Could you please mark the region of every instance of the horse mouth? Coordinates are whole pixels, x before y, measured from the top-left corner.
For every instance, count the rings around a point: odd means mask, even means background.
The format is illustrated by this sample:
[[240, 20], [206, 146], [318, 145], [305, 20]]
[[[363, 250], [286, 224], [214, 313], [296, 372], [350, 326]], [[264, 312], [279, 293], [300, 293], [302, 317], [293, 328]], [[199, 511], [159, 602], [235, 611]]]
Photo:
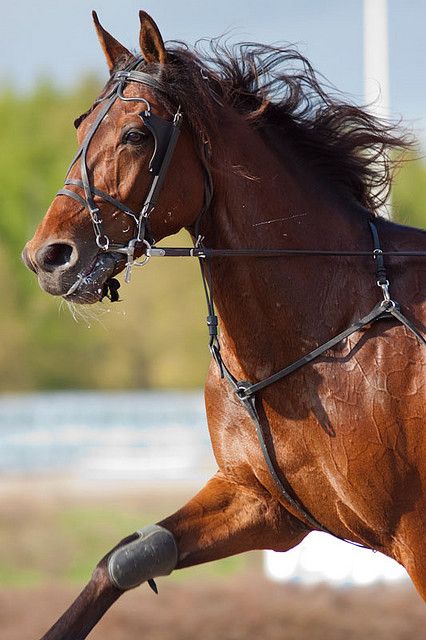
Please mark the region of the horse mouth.
[[118, 290], [120, 283], [113, 276], [122, 270], [123, 257], [117, 254], [106, 252], [96, 256], [93, 262], [86, 271], [81, 272], [73, 283], [62, 297], [67, 300], [75, 303], [84, 304], [92, 304], [101, 301], [104, 297], [108, 297], [112, 302], [119, 301]]

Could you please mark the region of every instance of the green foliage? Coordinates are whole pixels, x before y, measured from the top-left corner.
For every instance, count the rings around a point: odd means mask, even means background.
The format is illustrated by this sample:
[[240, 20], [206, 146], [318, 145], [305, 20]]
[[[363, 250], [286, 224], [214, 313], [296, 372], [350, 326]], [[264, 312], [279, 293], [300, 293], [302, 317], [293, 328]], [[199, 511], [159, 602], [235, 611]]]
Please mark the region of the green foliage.
[[395, 219], [401, 223], [422, 228], [426, 228], [426, 166], [424, 162], [419, 159], [410, 158], [405, 162], [398, 173], [394, 184], [392, 202], [393, 200], [393, 215]]
[[[125, 301], [115, 305], [106, 304], [86, 309], [77, 308], [71, 313], [66, 304], [41, 292], [34, 276], [20, 262], [21, 250], [42, 218], [54, 194], [62, 184], [66, 168], [77, 146], [72, 121], [90, 105], [99, 90], [99, 82], [89, 76], [70, 92], [64, 94], [43, 80], [30, 95], [21, 95], [9, 87], [0, 94], [0, 237], [0, 255], [2, 312], [0, 322], [2, 345], [0, 352], [0, 391], [77, 388], [193, 387], [202, 384], [208, 360], [201, 290], [196, 265], [187, 261], [176, 269], [157, 264], [150, 266], [148, 278], [143, 271], [134, 275], [134, 283], [123, 291]], [[184, 314], [188, 308], [195, 310], [190, 314]]]
[[[46, 81], [41, 81], [35, 91], [23, 96], [11, 88], [4, 88], [0, 94], [0, 265], [1, 272], [0, 291], [2, 306], [0, 325], [2, 344], [0, 352], [0, 391], [81, 388], [194, 387], [202, 384], [209, 358], [206, 341], [204, 301], [197, 266], [190, 260], [181, 260], [177, 266], [167, 261], [152, 261], [148, 269], [134, 274], [134, 283], [122, 290], [125, 301], [115, 305], [106, 304], [74, 311], [78, 316], [76, 323], [66, 305], [40, 291], [34, 276], [22, 264], [19, 257], [25, 241], [31, 237], [56, 191], [62, 184], [66, 169], [75, 149], [75, 135], [72, 120], [89, 106], [99, 89], [98, 80], [90, 76], [70, 92], [61, 92]], [[426, 169], [423, 162], [406, 163], [399, 175], [394, 192], [394, 209], [399, 221], [424, 226], [426, 206]], [[181, 237], [174, 242], [186, 241]]]

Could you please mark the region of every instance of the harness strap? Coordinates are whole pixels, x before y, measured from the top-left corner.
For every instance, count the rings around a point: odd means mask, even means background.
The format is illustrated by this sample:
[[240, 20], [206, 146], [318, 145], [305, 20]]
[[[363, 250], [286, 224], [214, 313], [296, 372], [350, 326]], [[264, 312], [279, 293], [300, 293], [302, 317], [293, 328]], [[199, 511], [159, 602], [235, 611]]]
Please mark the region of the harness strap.
[[[149, 86], [154, 89], [160, 91], [164, 92], [164, 83], [150, 74], [133, 69], [134, 70], [125, 70], [116, 72], [114, 77], [118, 80], [125, 82], [134, 81]], [[138, 58], [134, 65], [136, 66], [142, 62], [144, 58]]]
[[[203, 246], [189, 247], [160, 247], [152, 246], [149, 251], [150, 257], [193, 257], [202, 258], [233, 257], [257, 257], [262, 258], [288, 256], [315, 256], [338, 257], [375, 257], [374, 251], [343, 251], [280, 249], [214, 249]], [[426, 257], [426, 251], [382, 251], [380, 256], [397, 257]], [[200, 234], [196, 234], [196, 238]]]
[[424, 336], [420, 332], [411, 320], [406, 317], [400, 310], [399, 305], [395, 304], [396, 305], [390, 308], [386, 311], [393, 316], [411, 332], [413, 333], [418, 340], [422, 345], [426, 346], [426, 340]]
[[378, 233], [377, 228], [370, 220], [369, 223], [369, 227], [373, 237], [374, 255], [376, 270], [376, 281], [379, 286], [389, 285], [387, 278], [383, 254]]
[[56, 195], [58, 196], [63, 195], [71, 198], [78, 202], [82, 207], [87, 209], [88, 207], [86, 200], [84, 198], [74, 191], [68, 189], [62, 188], [64, 189], [59, 190]]
[[[91, 185], [91, 189], [93, 193], [107, 202], [111, 204], [116, 208], [120, 210], [134, 218], [137, 223], [138, 219], [138, 215], [135, 213], [128, 207], [105, 192]], [[73, 198], [79, 201], [87, 210], [88, 204], [84, 199], [74, 192], [66, 189], [63, 189], [59, 191], [58, 190], [57, 195], [65, 195], [70, 196], [70, 192], [78, 196], [77, 198]], [[72, 179], [68, 179], [65, 181], [65, 185], [75, 186], [83, 188], [84, 186], [81, 180]]]
[[384, 301], [376, 305], [371, 312], [360, 319], [345, 330], [299, 359], [286, 367], [265, 379], [255, 384], [246, 383], [245, 381], [238, 383], [238, 389], [237, 394], [241, 400], [245, 400], [259, 391], [275, 383], [299, 369], [306, 364], [317, 358], [322, 354], [364, 327], [379, 319], [383, 318], [388, 310]]
[[[245, 381], [238, 381], [225, 364], [221, 355], [217, 329], [218, 321], [214, 307], [213, 294], [208, 282], [204, 263], [206, 258], [218, 255], [224, 250], [209, 250], [204, 247], [194, 247], [189, 255], [199, 258], [208, 311], [207, 321], [210, 338], [209, 347], [213, 357], [219, 367], [220, 375], [228, 381], [253, 421], [262, 454], [274, 484], [294, 515], [313, 528], [330, 534], [355, 546], [365, 547], [365, 545], [348, 540], [332, 532], [323, 525], [287, 490], [270, 454], [256, 405], [256, 393], [286, 377], [321, 355], [354, 333], [378, 320], [393, 317], [409, 329], [416, 337], [422, 345], [426, 346], [426, 340], [412, 322], [400, 310], [400, 306], [390, 298], [388, 282], [383, 255], [402, 255], [398, 252], [382, 252], [378, 232], [374, 223], [370, 221], [369, 226], [372, 233], [376, 271], [376, 282], [382, 290], [384, 299], [380, 302], [368, 313], [348, 328], [293, 363], [267, 378], [256, 383]], [[157, 250], [165, 253], [157, 253], [151, 248], [151, 255], [175, 255], [183, 249]], [[357, 252], [351, 255], [372, 255], [371, 252]], [[241, 253], [233, 250], [233, 255], [244, 255]], [[423, 252], [415, 252], [425, 256]], [[311, 253], [317, 255], [318, 251]]]
[[[150, 162], [150, 170], [154, 175], [152, 182], [141, 211], [140, 217], [147, 217], [152, 210], [158, 198], [159, 193], [167, 173], [169, 165], [173, 155], [179, 135], [182, 117], [182, 114], [179, 107], [172, 122], [162, 120], [162, 127], [166, 129], [167, 133], [167, 140], [163, 138], [160, 140], [157, 136], [157, 127], [161, 120], [158, 116], [152, 115], [148, 112], [144, 112], [141, 116], [145, 125], [153, 133], [156, 147]], [[156, 160], [157, 148], [160, 154], [158, 160]], [[153, 117], [156, 120], [152, 121]]]
[[[243, 405], [254, 422], [256, 433], [264, 459], [267, 465], [270, 474], [281, 495], [294, 510], [297, 517], [301, 516], [310, 526], [323, 532], [331, 534], [335, 537], [339, 537], [331, 532], [307, 511], [300, 501], [291, 495], [284, 485], [282, 480], [278, 474], [276, 467], [270, 455], [263, 430], [261, 425], [261, 421], [257, 410], [254, 395], [245, 399], [241, 398]], [[349, 541], [356, 546], [364, 546], [353, 542]]]
[[94, 201], [88, 172], [87, 156], [87, 152], [94, 135], [110, 109], [116, 100], [116, 95], [114, 92], [105, 102], [83, 143], [80, 155], [80, 161], [81, 181], [82, 181], [86, 199], [90, 213], [98, 212], [99, 210]]

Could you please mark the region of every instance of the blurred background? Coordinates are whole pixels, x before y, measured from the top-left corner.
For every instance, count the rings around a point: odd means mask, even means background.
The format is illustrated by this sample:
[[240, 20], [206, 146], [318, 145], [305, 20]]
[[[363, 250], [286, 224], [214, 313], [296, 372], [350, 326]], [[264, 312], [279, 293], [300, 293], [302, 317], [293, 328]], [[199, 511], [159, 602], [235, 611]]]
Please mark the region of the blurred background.
[[[268, 0], [260, 5], [252, 0], [173, 3], [168, 0], [147, 0], [143, 6], [133, 0], [103, 1], [20, 0], [8, 6], [0, 24], [0, 297], [0, 616], [3, 640], [36, 636], [46, 629], [86, 582], [96, 561], [123, 536], [174, 511], [196, 491], [215, 470], [207, 432], [201, 391], [209, 359], [205, 326], [205, 309], [197, 265], [183, 258], [179, 264], [153, 260], [146, 269], [134, 273], [132, 284], [121, 287], [122, 302], [75, 310], [39, 290], [35, 277], [20, 262], [20, 253], [62, 182], [76, 145], [72, 120], [90, 105], [108, 76], [89, 13], [95, 7], [104, 26], [130, 49], [138, 46], [138, 10], [143, 8], [155, 18], [165, 39], [183, 40], [192, 45], [199, 39], [225, 34], [230, 41], [290, 42], [296, 45], [328, 79], [359, 105], [377, 98], [374, 108], [402, 122], [418, 138], [418, 150], [396, 175], [392, 196], [392, 216], [401, 223], [426, 226], [426, 167], [423, 156], [426, 145], [426, 4], [420, 0], [326, 0]], [[144, 588], [126, 596], [103, 621], [92, 637], [114, 640], [135, 638], [146, 632], [155, 639], [214, 638], [305, 638], [398, 640], [423, 638], [426, 610], [397, 565], [383, 563], [372, 554], [353, 557], [321, 539], [287, 557], [254, 553], [177, 573], [160, 583], [160, 599]], [[380, 13], [366, 25], [366, 14], [374, 4]], [[386, 50], [388, 55], [378, 66], [373, 63]], [[172, 240], [176, 245], [189, 240], [183, 236]]]

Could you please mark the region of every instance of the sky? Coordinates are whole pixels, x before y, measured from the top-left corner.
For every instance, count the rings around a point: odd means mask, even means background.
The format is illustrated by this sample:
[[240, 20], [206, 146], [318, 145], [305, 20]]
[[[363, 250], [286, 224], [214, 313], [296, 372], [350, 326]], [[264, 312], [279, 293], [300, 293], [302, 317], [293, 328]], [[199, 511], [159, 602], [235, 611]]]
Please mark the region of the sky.
[[[17, 0], [9, 3], [0, 23], [0, 81], [12, 81], [20, 89], [25, 91], [36, 85], [42, 76], [49, 77], [61, 86], [71, 86], [85, 73], [93, 71], [106, 78], [106, 67], [93, 29], [90, 12], [96, 9], [104, 26], [125, 45], [134, 49], [138, 42], [138, 10], [142, 8], [152, 15], [165, 39], [180, 39], [191, 45], [198, 39], [227, 33], [232, 40], [253, 40], [269, 43], [286, 42], [297, 43], [300, 49], [331, 82], [358, 102], [363, 103], [362, 0], [211, 0], [178, 2], [170, 0], [72, 0]], [[389, 27], [391, 112], [394, 117], [402, 117], [426, 144], [426, 40], [423, 35], [426, 24], [426, 2], [422, 0], [388, 0]]]

